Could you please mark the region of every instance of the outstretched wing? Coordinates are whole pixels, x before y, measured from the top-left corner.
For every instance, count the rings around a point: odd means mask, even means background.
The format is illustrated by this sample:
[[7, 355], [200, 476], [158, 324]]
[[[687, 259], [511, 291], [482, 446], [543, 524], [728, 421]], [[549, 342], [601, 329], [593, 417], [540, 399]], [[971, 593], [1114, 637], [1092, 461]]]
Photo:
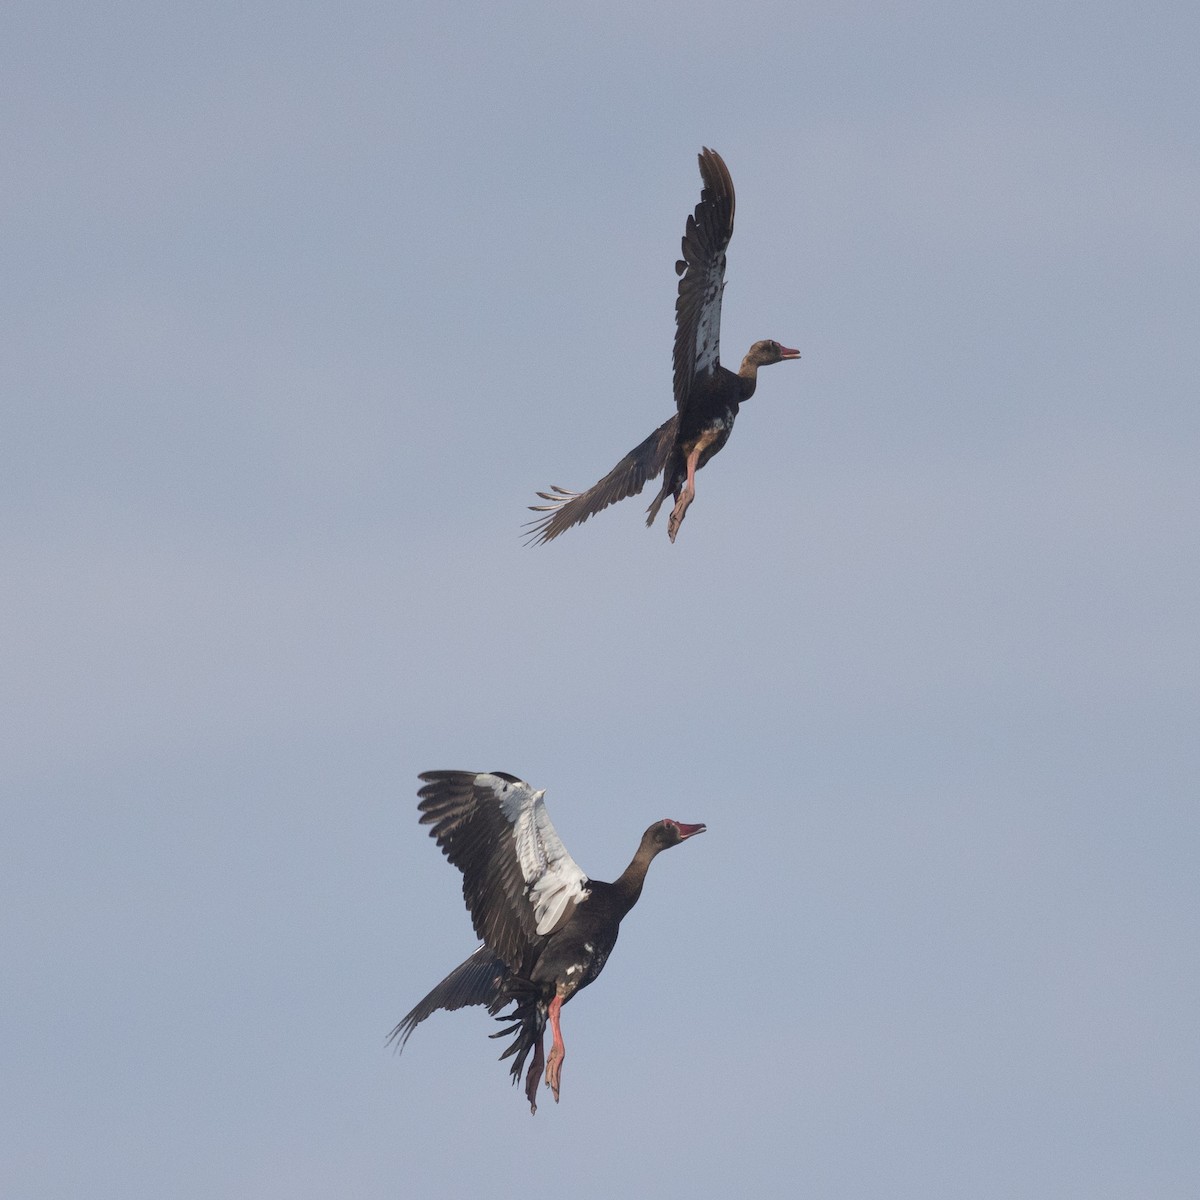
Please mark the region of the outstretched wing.
[[694, 380], [711, 375], [718, 365], [721, 307], [726, 261], [725, 251], [733, 232], [735, 196], [732, 180], [724, 161], [715, 151], [704, 148], [698, 158], [703, 184], [700, 201], [687, 221], [682, 243], [682, 258], [675, 267], [680, 276], [676, 306], [676, 332], [674, 350], [674, 394], [678, 411], [683, 411], [691, 394]]
[[576, 524], [581, 523], [612, 504], [641, 492], [647, 482], [663, 471], [676, 437], [678, 418], [675, 414], [626, 456], [604, 477], [584, 492], [578, 494], [556, 486], [537, 494], [549, 503], [530, 507], [532, 511], [547, 514], [525, 524], [528, 531], [526, 544], [533, 545], [547, 542]]
[[545, 809], [542, 791], [534, 791], [527, 783], [503, 772], [477, 774], [458, 771], [434, 771], [421, 774], [421, 823], [431, 825], [431, 833], [451, 863], [463, 872], [463, 894], [476, 932], [490, 951], [516, 972], [520, 972], [528, 951], [568, 919], [577, 903], [588, 896], [587, 878], [565, 849]]
[[512, 999], [505, 986], [509, 973], [508, 967], [485, 946], [481, 946], [465, 961], [458, 966], [412, 1009], [392, 1031], [387, 1040], [388, 1045], [394, 1043], [400, 1051], [418, 1024], [440, 1009], [451, 1011], [471, 1005], [483, 1005], [494, 1015]]

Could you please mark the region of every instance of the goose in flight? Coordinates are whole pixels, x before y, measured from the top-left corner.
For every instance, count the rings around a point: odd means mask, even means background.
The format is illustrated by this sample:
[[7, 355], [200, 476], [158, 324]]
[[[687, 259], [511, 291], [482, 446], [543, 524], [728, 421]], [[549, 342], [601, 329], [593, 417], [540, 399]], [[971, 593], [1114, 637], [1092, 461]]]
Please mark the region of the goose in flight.
[[[542, 1068], [557, 1103], [565, 1050], [560, 1025], [560, 1008], [599, 975], [617, 939], [620, 922], [638, 901], [648, 867], [657, 854], [705, 831], [705, 826], [664, 819], [646, 829], [631, 863], [614, 883], [591, 880], [572, 859], [553, 828], [540, 791], [504, 772], [429, 771], [421, 775], [421, 818], [451, 863], [463, 872], [463, 896], [482, 945], [429, 993], [397, 1025], [387, 1040], [401, 1049], [417, 1025], [438, 1010], [480, 1005], [495, 1015], [512, 1002], [514, 1009], [496, 1018], [507, 1025], [491, 1037], [514, 1037], [501, 1059], [515, 1057], [510, 1072], [517, 1083], [531, 1050], [534, 1056], [525, 1080], [525, 1094], [534, 1113]], [[548, 1021], [553, 1039], [548, 1062], [544, 1054], [544, 1031]]]
[[741, 403], [755, 394], [758, 368], [801, 357], [798, 351], [769, 339], [753, 343], [735, 374], [719, 362], [719, 333], [727, 247], [733, 232], [735, 197], [732, 179], [721, 155], [705, 147], [698, 157], [703, 185], [699, 204], [688, 219], [682, 241], [682, 257], [675, 265], [679, 275], [674, 352], [674, 394], [677, 412], [627, 455], [603, 478], [581, 494], [556, 486], [537, 495], [547, 503], [529, 506], [543, 515], [527, 523], [529, 545], [545, 543], [620, 500], [640, 493], [648, 481], [663, 473], [662, 487], [648, 508], [647, 525], [651, 525], [668, 495], [676, 499], [668, 521], [668, 536], [673, 543], [695, 493], [695, 474], [726, 444]]

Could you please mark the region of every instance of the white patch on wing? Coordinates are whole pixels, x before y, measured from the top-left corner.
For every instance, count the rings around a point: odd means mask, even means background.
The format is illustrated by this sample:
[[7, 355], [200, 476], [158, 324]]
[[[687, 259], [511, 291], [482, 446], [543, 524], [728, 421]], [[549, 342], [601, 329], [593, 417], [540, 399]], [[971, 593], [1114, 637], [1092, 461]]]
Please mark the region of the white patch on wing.
[[696, 375], [710, 374], [714, 370], [719, 358], [719, 340], [724, 267], [723, 256], [706, 272], [704, 294], [697, 317], [694, 371]]
[[514, 849], [534, 912], [537, 933], [543, 935], [552, 931], [570, 905], [584, 899], [590, 894], [586, 886], [587, 878], [565, 849], [546, 811], [543, 800], [544, 791], [535, 791], [524, 783], [511, 783], [493, 775], [479, 775], [476, 782], [489, 788], [496, 797], [503, 815], [513, 828]]

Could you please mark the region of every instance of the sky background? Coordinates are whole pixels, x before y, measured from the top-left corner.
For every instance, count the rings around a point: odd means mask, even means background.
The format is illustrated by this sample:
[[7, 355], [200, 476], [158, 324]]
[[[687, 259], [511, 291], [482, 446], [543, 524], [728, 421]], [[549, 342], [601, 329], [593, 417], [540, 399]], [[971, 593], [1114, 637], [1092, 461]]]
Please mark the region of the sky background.
[[[1200, 11], [1191, 3], [511, 3], [9, 3], [0, 17], [2, 338], [0, 678], [4, 838], [0, 839], [0, 1192], [23, 1200], [475, 1196], [809, 1196], [844, 1200], [1192, 1200], [1200, 1191], [1200, 683], [1200, 405]], [[395, 1057], [383, 1044], [393, 1024], [475, 945], [456, 876], [416, 821], [416, 773], [431, 768], [506, 769], [545, 789], [557, 830], [586, 872], [614, 879], [653, 819], [706, 821], [709, 833], [657, 861], [602, 979], [567, 1008], [562, 1101], [531, 1118], [481, 1010], [437, 1015]], [[739, 191], [722, 333], [730, 366], [761, 336], [801, 348], [803, 361], [765, 370], [727, 449], [707, 468], [676, 546], [629, 500], [544, 548], [523, 548], [519, 528], [539, 487], [590, 485], [671, 412], [674, 265], [703, 144], [723, 153]]]

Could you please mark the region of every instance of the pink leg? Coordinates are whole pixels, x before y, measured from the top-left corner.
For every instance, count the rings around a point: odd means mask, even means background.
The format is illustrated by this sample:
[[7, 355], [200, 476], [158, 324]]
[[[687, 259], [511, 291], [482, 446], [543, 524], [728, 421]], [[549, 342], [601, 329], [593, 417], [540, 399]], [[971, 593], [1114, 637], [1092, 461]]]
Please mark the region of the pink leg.
[[687, 474], [684, 486], [669, 519], [668, 528], [669, 539], [673, 543], [689, 506], [695, 496], [695, 474], [697, 462], [703, 446], [698, 443], [686, 459]]
[[544, 1063], [544, 1035], [539, 1035], [534, 1054], [533, 1060], [527, 1072], [525, 1084], [525, 1091], [531, 1107], [531, 1114], [536, 1114], [536, 1094], [540, 1081], [541, 1074]]
[[549, 1005], [548, 1013], [553, 1036], [553, 1040], [546, 1071], [546, 1083], [551, 1088], [556, 1104], [559, 1100], [561, 1066], [566, 1053], [561, 1033], [559, 1015], [563, 1000], [560, 995], [556, 995]]

